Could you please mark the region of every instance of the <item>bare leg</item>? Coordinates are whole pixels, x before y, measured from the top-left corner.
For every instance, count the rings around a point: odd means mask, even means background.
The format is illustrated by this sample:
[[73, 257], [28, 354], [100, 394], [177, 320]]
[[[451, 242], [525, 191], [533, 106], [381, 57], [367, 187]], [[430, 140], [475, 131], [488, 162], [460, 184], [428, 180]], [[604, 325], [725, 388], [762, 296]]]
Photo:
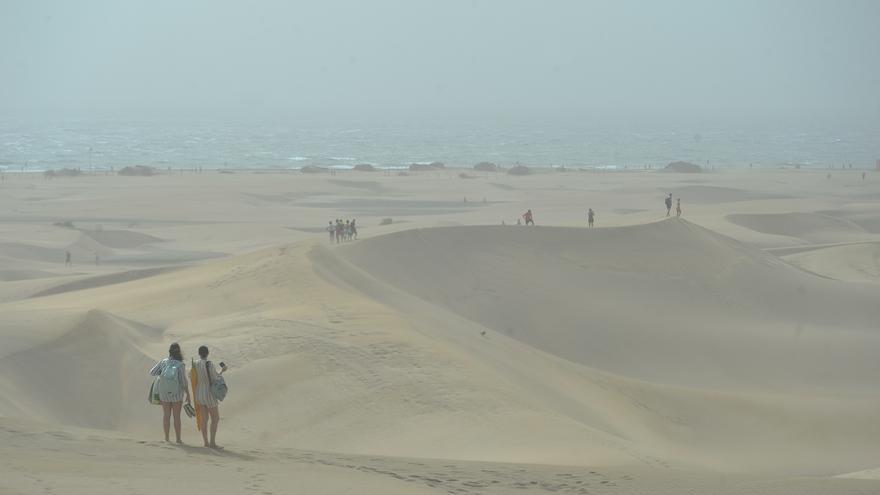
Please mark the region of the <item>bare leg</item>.
[[203, 438], [205, 448], [210, 446], [208, 438], [207, 427], [207, 422], [209, 413], [209, 409], [205, 406], [199, 405], [201, 411], [199, 428], [200, 428]]
[[172, 410], [171, 403], [163, 402], [161, 404], [163, 408], [163, 426], [165, 441], [169, 443], [171, 408]]
[[211, 421], [210, 430], [210, 446], [213, 448], [219, 448], [216, 443], [216, 435], [220, 418], [219, 417], [219, 407], [209, 408]]
[[174, 418], [174, 425], [176, 440], [178, 444], [182, 443], [181, 438], [181, 421], [180, 417], [182, 402], [174, 402], [171, 406]]

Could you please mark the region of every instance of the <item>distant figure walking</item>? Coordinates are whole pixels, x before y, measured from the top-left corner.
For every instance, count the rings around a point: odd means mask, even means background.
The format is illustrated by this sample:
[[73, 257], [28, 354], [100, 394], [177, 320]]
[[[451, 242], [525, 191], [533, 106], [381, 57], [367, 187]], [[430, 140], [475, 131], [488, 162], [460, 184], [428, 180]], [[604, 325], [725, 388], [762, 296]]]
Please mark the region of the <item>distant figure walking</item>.
[[171, 417], [173, 413], [176, 441], [178, 444], [182, 443], [180, 413], [185, 395], [186, 404], [190, 404], [190, 393], [185, 374], [185, 366], [179, 344], [173, 342], [169, 348], [169, 356], [156, 363], [150, 371], [150, 375], [157, 377], [155, 385], [158, 390], [159, 399], [163, 408], [163, 426], [165, 441], [169, 442]]
[[67, 251], [65, 253], [65, 266], [68, 267], [72, 266], [71, 252]]
[[335, 239], [336, 227], [334, 226], [332, 221], [330, 221], [327, 228], [325, 229], [328, 231], [329, 235], [329, 240], [331, 244], [334, 243]]
[[678, 219], [680, 217], [682, 212], [680, 203], [681, 199], [679, 198], [677, 198], [676, 203], [676, 215]]
[[595, 215], [594, 211], [590, 208], [589, 208], [587, 213], [588, 219], [588, 225], [591, 229], [594, 225], [594, 219]]
[[336, 229], [335, 233], [336, 237], [336, 242], [338, 243], [342, 242], [344, 234], [344, 225], [341, 219], [337, 219], [336, 222]]
[[667, 210], [666, 216], [669, 217], [670, 215], [671, 210], [672, 206], [672, 193], [669, 193], [667, 197], [665, 199], [665, 203]]
[[533, 213], [529, 208], [523, 215], [523, 220], [524, 218], [525, 225], [534, 225], [533, 217]]
[[356, 219], [352, 219], [350, 225], [352, 238], [357, 241], [358, 231], [357, 233], [356, 223]]

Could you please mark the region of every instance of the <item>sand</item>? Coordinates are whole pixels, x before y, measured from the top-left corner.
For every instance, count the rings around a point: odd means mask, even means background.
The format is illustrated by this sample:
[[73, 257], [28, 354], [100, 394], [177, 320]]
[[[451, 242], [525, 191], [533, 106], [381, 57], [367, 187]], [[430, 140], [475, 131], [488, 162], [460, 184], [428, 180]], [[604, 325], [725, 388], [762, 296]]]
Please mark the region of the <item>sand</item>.
[[[209, 173], [151, 177], [88, 176], [47, 181], [37, 176], [11, 176], [0, 187], [0, 433], [0, 493], [145, 493], [159, 486], [199, 486], [217, 493], [822, 493], [877, 493], [880, 489], [877, 413], [880, 409], [878, 345], [880, 176], [805, 170], [721, 171], [695, 175], [648, 172], [548, 172], [519, 177], [483, 172], [466, 181], [452, 170], [398, 176], [380, 172], [327, 174]], [[193, 422], [184, 420], [184, 448], [162, 443], [160, 410], [147, 404], [148, 368], [179, 341], [188, 360], [202, 343], [212, 348], [212, 359], [229, 363], [230, 396], [221, 403], [220, 452], [202, 448]], [[359, 241], [330, 245], [323, 227], [334, 218], [358, 218]], [[683, 217], [666, 219], [663, 198], [667, 192], [682, 198]], [[535, 211], [536, 228], [514, 225], [527, 207]], [[585, 209], [595, 209], [597, 228], [586, 229]], [[69, 250], [74, 266], [63, 266]]]

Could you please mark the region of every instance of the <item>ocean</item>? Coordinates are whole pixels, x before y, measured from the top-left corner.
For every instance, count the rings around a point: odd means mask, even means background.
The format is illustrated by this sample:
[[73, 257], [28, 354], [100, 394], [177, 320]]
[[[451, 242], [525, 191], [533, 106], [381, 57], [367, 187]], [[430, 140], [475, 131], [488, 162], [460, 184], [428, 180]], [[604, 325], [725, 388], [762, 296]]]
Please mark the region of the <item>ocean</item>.
[[610, 168], [661, 167], [672, 161], [683, 160], [711, 167], [769, 167], [794, 166], [822, 168], [852, 164], [854, 168], [872, 168], [880, 155], [880, 129], [767, 128], [759, 130], [732, 127], [662, 126], [609, 126], [535, 122], [473, 124], [459, 123], [361, 123], [357, 125], [300, 123], [293, 125], [218, 122], [176, 123], [101, 121], [83, 122], [72, 121], [47, 124], [6, 122], [0, 123], [0, 168], [10, 172], [72, 168], [102, 170], [133, 165], [180, 168], [224, 168], [297, 169], [307, 165], [345, 169], [364, 162], [380, 168], [401, 168], [411, 163], [442, 162], [449, 166], [471, 166], [483, 160], [505, 166], [521, 164], [533, 167]]

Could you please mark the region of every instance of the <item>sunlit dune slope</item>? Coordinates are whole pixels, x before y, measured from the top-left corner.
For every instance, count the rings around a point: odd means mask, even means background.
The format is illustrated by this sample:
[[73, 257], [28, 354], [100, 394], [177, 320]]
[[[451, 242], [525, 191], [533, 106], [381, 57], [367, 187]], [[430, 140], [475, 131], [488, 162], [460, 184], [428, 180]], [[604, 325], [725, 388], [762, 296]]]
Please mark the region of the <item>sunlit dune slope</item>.
[[[876, 372], [866, 354], [876, 339], [865, 320], [877, 310], [869, 306], [849, 317], [847, 310], [866, 304], [873, 292], [806, 273], [765, 254], [685, 222], [671, 221], [636, 227], [601, 229], [459, 227], [401, 232], [338, 248], [312, 243], [269, 249], [129, 282], [28, 299], [0, 307], [7, 317], [0, 356], [0, 415], [156, 436], [159, 411], [146, 404], [149, 365], [164, 355], [170, 342], [180, 341], [188, 360], [199, 344], [210, 345], [213, 359], [230, 362], [230, 397], [222, 404], [224, 441], [367, 454], [550, 464], [687, 466], [809, 473], [850, 472], [870, 467], [863, 462], [879, 453], [868, 432], [880, 403], [871, 384]], [[839, 316], [829, 316], [816, 307], [833, 293], [843, 294]]]
[[806, 273], [766, 253], [687, 222], [675, 219], [646, 225], [609, 229], [486, 227], [462, 227], [405, 231], [342, 248], [345, 258], [378, 279], [440, 307], [540, 349], [581, 364], [630, 377], [676, 385], [782, 390], [805, 388], [857, 389], [870, 385], [880, 366], [869, 349], [879, 338], [875, 323], [880, 320], [876, 288], [853, 286]]

